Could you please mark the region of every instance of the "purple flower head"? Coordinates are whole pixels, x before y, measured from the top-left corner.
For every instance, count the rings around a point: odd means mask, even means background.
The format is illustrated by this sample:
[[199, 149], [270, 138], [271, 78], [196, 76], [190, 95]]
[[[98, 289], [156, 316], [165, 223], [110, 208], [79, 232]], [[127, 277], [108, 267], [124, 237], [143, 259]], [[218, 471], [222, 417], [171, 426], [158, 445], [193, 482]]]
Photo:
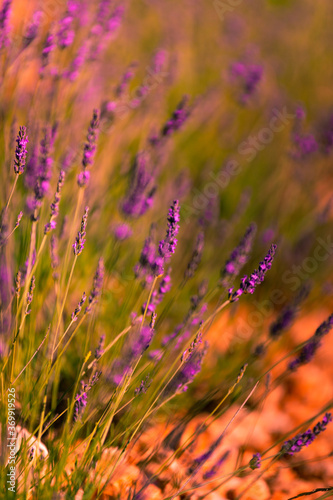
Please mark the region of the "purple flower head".
[[312, 134], [303, 135], [296, 133], [293, 136], [293, 141], [294, 149], [292, 153], [293, 158], [299, 160], [303, 160], [310, 155], [318, 150], [318, 146], [317, 142], [315, 138]]
[[77, 180], [80, 187], [85, 187], [90, 179], [90, 175], [87, 171], [87, 167], [92, 165], [93, 163], [97, 145], [97, 134], [99, 126], [99, 111], [96, 109], [93, 110], [93, 116], [88, 129], [88, 132], [84, 148], [82, 163], [83, 169], [79, 175]]
[[188, 100], [188, 96], [184, 96], [173, 113], [171, 117], [164, 126], [161, 131], [161, 138], [169, 136], [176, 131], [180, 129], [187, 120], [191, 113], [191, 109], [187, 106]]
[[256, 232], [256, 226], [253, 222], [247, 229], [244, 235], [239, 244], [232, 252], [224, 267], [221, 271], [221, 276], [220, 285], [227, 288], [231, 283], [237, 276], [243, 267], [247, 262], [252, 248], [254, 239]]
[[26, 310], [25, 314], [28, 315], [30, 314], [31, 310], [29, 307], [32, 302], [34, 293], [35, 285], [35, 276], [32, 276], [29, 289], [27, 296], [26, 303]]
[[86, 239], [86, 230], [88, 214], [89, 208], [87, 207], [86, 206], [84, 214], [82, 218], [80, 231], [79, 231], [73, 246], [74, 255], [77, 256], [81, 254], [83, 250]]
[[300, 291], [292, 302], [286, 305], [282, 310], [277, 318], [270, 326], [269, 334], [272, 339], [276, 340], [286, 330], [290, 328], [294, 321], [299, 311], [299, 307], [302, 302], [306, 299], [309, 294], [310, 290], [309, 284], [302, 286]]
[[84, 304], [86, 300], [86, 296], [85, 292], [84, 292], [81, 299], [80, 300], [77, 306], [71, 316], [71, 320], [74, 322], [76, 322]]
[[83, 418], [82, 417], [85, 409], [87, 405], [88, 398], [88, 394], [91, 389], [97, 382], [102, 372], [95, 372], [91, 377], [87, 383], [81, 382], [81, 388], [80, 392], [76, 395], [74, 409], [74, 423]]
[[44, 136], [40, 143], [40, 153], [38, 170], [37, 177], [37, 181], [35, 185], [35, 197], [36, 207], [40, 206], [43, 199], [48, 193], [50, 185], [50, 181], [52, 173], [51, 171], [53, 162], [51, 154], [55, 138], [54, 131], [47, 128], [44, 131]]
[[240, 288], [236, 291], [232, 288], [229, 289], [229, 298], [230, 302], [237, 301], [243, 293], [249, 293], [253, 294], [257, 286], [264, 281], [265, 276], [267, 271], [271, 268], [275, 253], [277, 248], [275, 244], [272, 244], [268, 253], [264, 259], [264, 261], [260, 262], [258, 269], [253, 272], [249, 277], [245, 275], [241, 280]]
[[16, 140], [17, 144], [15, 152], [14, 168], [15, 174], [19, 175], [23, 173], [25, 166], [27, 151], [26, 146], [28, 142], [28, 137], [26, 134], [26, 127], [21, 126]]
[[156, 246], [153, 241], [153, 237], [155, 232], [155, 227], [153, 224], [150, 229], [150, 233], [148, 237], [145, 241], [141, 253], [138, 264], [134, 267], [135, 276], [141, 278], [146, 277], [150, 282], [150, 278], [153, 273], [152, 268], [155, 261], [156, 251]]
[[285, 454], [292, 455], [301, 451], [304, 446], [309, 446], [321, 432], [325, 431], [328, 423], [332, 421], [332, 416], [330, 413], [326, 413], [322, 421], [317, 423], [314, 427], [301, 434], [297, 434], [296, 436], [291, 439], [286, 441], [280, 450]]
[[73, 28], [73, 17], [68, 13], [60, 20], [59, 25], [59, 29], [57, 35], [58, 41], [58, 45], [60, 49], [64, 49], [68, 47], [73, 44], [75, 34]]
[[193, 253], [189, 262], [186, 270], [184, 274], [184, 279], [187, 280], [193, 277], [201, 261], [204, 245], [204, 233], [202, 232], [201, 231], [198, 235]]
[[155, 260], [154, 267], [154, 274], [157, 276], [162, 275], [164, 271], [163, 266], [165, 261], [168, 260], [175, 251], [178, 241], [176, 237], [178, 233], [179, 229], [179, 225], [180, 217], [179, 212], [180, 208], [178, 200], [175, 200], [169, 209], [168, 218], [167, 230], [165, 239], [159, 242], [158, 253], [159, 254]]
[[149, 157], [145, 152], [141, 152], [136, 156], [133, 167], [133, 173], [130, 186], [121, 207], [125, 215], [137, 218], [145, 214], [150, 207], [152, 206], [153, 198], [156, 188], [153, 183], [154, 181], [152, 174], [148, 171], [149, 161]]
[[250, 461], [249, 465], [252, 470], [259, 469], [261, 466], [261, 457], [260, 453], [255, 453]]
[[38, 34], [38, 29], [39, 29], [42, 18], [42, 12], [40, 11], [36, 11], [33, 15], [32, 21], [31, 22], [28, 26], [23, 37], [23, 44], [25, 48], [29, 46], [36, 38]]
[[132, 230], [130, 226], [128, 224], [122, 223], [123, 224], [118, 224], [114, 229], [114, 235], [115, 239], [119, 241], [123, 241], [131, 237], [132, 235]]
[[54, 35], [50, 32], [47, 35], [42, 52], [41, 61], [41, 71], [40, 69], [41, 75], [45, 69], [48, 65], [50, 61], [50, 56], [56, 47]]
[[202, 346], [201, 334], [199, 332], [188, 350], [184, 351], [181, 359], [182, 363], [181, 367], [166, 389], [167, 394], [178, 392], [185, 392], [187, 389], [189, 384], [192, 383], [197, 374], [201, 371], [201, 369], [204, 357], [208, 349], [208, 344], [206, 341]]
[[132, 368], [147, 349], [151, 343], [154, 333], [154, 329], [150, 326], [141, 326], [141, 323], [135, 325], [132, 329], [123, 346], [120, 356], [115, 361], [112, 369], [113, 373], [112, 380], [116, 385], [120, 384], [126, 374], [130, 372]]
[[46, 234], [48, 233], [56, 227], [56, 219], [59, 213], [59, 205], [61, 197], [61, 192], [65, 177], [65, 172], [61, 169], [59, 176], [57, 187], [54, 200], [52, 204], [51, 205], [51, 211], [50, 222], [45, 225], [44, 232]]
[[99, 344], [95, 351], [95, 359], [97, 360], [101, 358], [104, 353], [104, 347], [105, 339], [105, 335], [103, 334], [100, 338]]
[[104, 271], [105, 271], [103, 258], [99, 258], [98, 264], [95, 275], [94, 276], [93, 283], [93, 287], [89, 297], [88, 304], [85, 311], [87, 313], [91, 312], [92, 307], [97, 301], [101, 293], [103, 283], [104, 275]]
[[121, 81], [117, 87], [115, 91], [115, 94], [118, 99], [123, 96], [127, 88], [129, 83], [134, 76], [134, 69], [135, 69], [137, 65], [136, 63], [132, 63], [128, 68], [122, 77]]
[[262, 79], [263, 73], [263, 67], [259, 65], [239, 62], [236, 62], [231, 65], [230, 72], [231, 81], [237, 83], [241, 88], [241, 95], [240, 100], [244, 105], [255, 92], [259, 84]]
[[[171, 269], [169, 269], [168, 272], [163, 278], [160, 283], [158, 290], [154, 290], [154, 291], [151, 297], [147, 312], [151, 313], [155, 311], [157, 306], [161, 303], [163, 299], [165, 294], [170, 291], [171, 287], [171, 276], [170, 278]], [[142, 313], [144, 313], [146, 308], [146, 304], [145, 302], [142, 306]]]
[[146, 393], [152, 382], [152, 380], [149, 376], [149, 373], [143, 381], [142, 379], [140, 386], [135, 389], [134, 394], [136, 396]]
[[332, 328], [333, 324], [333, 313], [329, 318], [320, 325], [313, 336], [308, 340], [301, 350], [299, 354], [294, 360], [289, 363], [288, 367], [291, 371], [295, 371], [300, 366], [309, 363], [313, 358], [316, 352], [320, 346], [322, 338], [329, 333]]
[[82, 67], [86, 59], [88, 51], [88, 46], [87, 42], [84, 42], [80, 48], [78, 50], [76, 55], [72, 61], [70, 67], [66, 70], [64, 71], [63, 76], [67, 79], [73, 82], [78, 78], [80, 70]]
[[207, 451], [203, 453], [195, 459], [194, 460], [191, 466], [189, 471], [192, 476], [198, 473], [199, 471], [202, 467], [211, 457], [220, 444], [224, 436], [224, 431], [212, 444]]
[[10, 45], [9, 35], [9, 19], [12, 0], [4, 0], [4, 2], [0, 11], [0, 50]]

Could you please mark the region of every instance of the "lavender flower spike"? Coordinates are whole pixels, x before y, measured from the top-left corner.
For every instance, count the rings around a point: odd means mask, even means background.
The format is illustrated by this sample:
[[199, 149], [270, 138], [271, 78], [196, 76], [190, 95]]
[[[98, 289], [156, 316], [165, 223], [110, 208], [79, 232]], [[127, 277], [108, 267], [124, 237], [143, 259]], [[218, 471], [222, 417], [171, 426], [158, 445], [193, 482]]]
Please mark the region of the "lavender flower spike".
[[90, 313], [91, 310], [93, 305], [98, 299], [99, 295], [100, 297], [103, 282], [104, 274], [104, 262], [102, 258], [100, 258], [98, 262], [98, 264], [96, 272], [94, 276], [93, 285], [93, 287], [89, 297], [88, 304], [85, 311], [86, 313]]
[[97, 136], [97, 131], [99, 127], [99, 111], [96, 109], [94, 109], [92, 119], [89, 126], [86, 141], [84, 148], [82, 163], [83, 169], [78, 176], [77, 180], [79, 187], [84, 187], [88, 184], [90, 177], [90, 173], [87, 169], [88, 166], [93, 164], [93, 161], [96, 150]]
[[333, 323], [333, 314], [318, 327], [315, 333], [307, 342], [301, 350], [298, 356], [294, 360], [289, 363], [288, 367], [291, 371], [295, 371], [299, 366], [306, 364], [311, 361], [315, 354], [318, 348], [320, 347], [322, 338], [332, 329]]
[[80, 231], [79, 231], [73, 246], [74, 255], [77, 256], [81, 254], [83, 250], [86, 239], [85, 240], [86, 234], [86, 230], [88, 214], [89, 208], [87, 207], [86, 206], [84, 214], [82, 218]]
[[17, 144], [15, 152], [14, 168], [15, 174], [19, 175], [23, 173], [24, 171], [25, 164], [27, 152], [26, 145], [28, 142], [28, 137], [26, 134], [26, 126], [21, 126], [16, 140]]
[[292, 455], [301, 451], [302, 447], [310, 445], [320, 433], [326, 430], [328, 423], [332, 421], [332, 417], [331, 413], [326, 413], [322, 421], [318, 422], [313, 428], [308, 430], [302, 434], [298, 434], [293, 438], [285, 442], [281, 449], [284, 454]]
[[177, 245], [177, 241], [176, 237], [180, 228], [178, 223], [180, 219], [179, 212], [180, 208], [178, 200], [175, 200], [169, 209], [167, 230], [165, 239], [160, 241], [158, 251], [159, 254], [155, 260], [154, 267], [154, 274], [157, 276], [162, 275], [164, 271], [163, 266], [165, 261], [168, 260], [175, 251]]
[[46, 234], [55, 229], [56, 225], [56, 219], [59, 213], [59, 206], [61, 195], [61, 191], [64, 181], [65, 176], [65, 172], [61, 169], [59, 176], [57, 187], [54, 200], [52, 204], [51, 205], [51, 213], [50, 222], [46, 224], [44, 230], [44, 234]]
[[253, 294], [257, 286], [264, 281], [265, 276], [266, 272], [270, 269], [273, 261], [277, 246], [274, 244], [270, 247], [269, 251], [264, 259], [264, 261], [260, 262], [258, 269], [253, 272], [249, 277], [245, 275], [241, 280], [240, 288], [236, 291], [232, 288], [229, 289], [229, 301], [232, 302], [237, 301], [243, 293], [249, 293]]
[[5, 0], [3, 4], [2, 8], [0, 12], [0, 50], [3, 48], [8, 46], [10, 42], [9, 39], [8, 35], [9, 31], [9, 24], [8, 26], [10, 11], [12, 0]]
[[201, 231], [198, 235], [193, 253], [189, 262], [186, 270], [184, 274], [184, 279], [187, 280], [193, 277], [201, 261], [204, 245], [204, 233], [202, 232]]

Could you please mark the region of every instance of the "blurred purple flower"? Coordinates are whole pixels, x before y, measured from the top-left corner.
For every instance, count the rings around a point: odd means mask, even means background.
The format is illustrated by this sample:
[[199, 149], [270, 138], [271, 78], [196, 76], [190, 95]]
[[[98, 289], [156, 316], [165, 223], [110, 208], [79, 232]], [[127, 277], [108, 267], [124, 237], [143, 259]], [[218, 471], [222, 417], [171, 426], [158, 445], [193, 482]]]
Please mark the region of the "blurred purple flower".
[[133, 167], [133, 170], [130, 187], [126, 195], [121, 207], [124, 214], [132, 217], [137, 218], [145, 214], [152, 205], [153, 203], [153, 198], [156, 188], [154, 184], [153, 186], [154, 180], [152, 175], [148, 170], [148, 163], [149, 158], [145, 152], [141, 152], [136, 156]]
[[179, 212], [180, 208], [178, 200], [175, 200], [169, 209], [168, 218], [167, 230], [165, 239], [159, 242], [158, 253], [153, 266], [153, 270], [156, 277], [164, 273], [164, 265], [165, 261], [169, 260], [171, 256], [175, 251], [178, 241], [176, 237], [178, 233], [179, 229], [179, 225], [180, 217]]
[[298, 356], [294, 360], [289, 363], [288, 368], [292, 371], [297, 370], [299, 366], [306, 364], [311, 361], [319, 347], [320, 347], [322, 338], [329, 333], [332, 328], [333, 324], [333, 314], [319, 326], [315, 333], [306, 343], [301, 350]]
[[42, 18], [43, 15], [41, 11], [37, 10], [32, 16], [32, 20], [28, 26], [23, 37], [23, 45], [25, 48], [29, 46], [36, 38], [38, 34], [38, 30], [40, 26]]
[[64, 49], [68, 47], [73, 44], [75, 34], [73, 28], [73, 18], [71, 14], [67, 12], [65, 16], [59, 21], [59, 27], [57, 35], [58, 41], [58, 45], [60, 49]]
[[94, 276], [93, 283], [93, 287], [89, 297], [88, 304], [85, 311], [86, 313], [90, 313], [93, 305], [97, 302], [98, 299], [101, 294], [104, 276], [105, 271], [103, 258], [100, 258], [97, 267], [96, 272]]
[[241, 62], [238, 61], [233, 63], [230, 68], [230, 73], [231, 81], [236, 83], [241, 86], [241, 95], [240, 100], [244, 105], [255, 92], [259, 84], [262, 79], [263, 73], [263, 67], [260, 65]]
[[88, 214], [89, 208], [87, 207], [86, 206], [84, 214], [82, 218], [80, 231], [79, 231], [73, 246], [74, 255], [77, 256], [81, 254], [83, 250], [86, 239], [86, 230]]
[[10, 42], [9, 37], [9, 19], [12, 0], [4, 0], [4, 2], [0, 11], [0, 50], [4, 48], [9, 46]]
[[122, 223], [123, 224], [118, 224], [114, 229], [113, 234], [114, 232], [114, 237], [119, 241], [123, 241], [131, 237], [132, 235], [132, 230], [130, 226], [128, 224]]
[[249, 465], [252, 470], [259, 469], [261, 466], [261, 457], [260, 453], [255, 453], [250, 461]]

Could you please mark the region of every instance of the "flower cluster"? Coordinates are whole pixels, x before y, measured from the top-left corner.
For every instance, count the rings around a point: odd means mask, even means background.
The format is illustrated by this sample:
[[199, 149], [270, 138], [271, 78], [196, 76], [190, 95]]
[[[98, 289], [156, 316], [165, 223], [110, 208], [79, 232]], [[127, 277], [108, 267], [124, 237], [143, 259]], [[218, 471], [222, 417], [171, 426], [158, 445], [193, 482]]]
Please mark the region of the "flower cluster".
[[86, 229], [88, 216], [89, 208], [87, 207], [86, 206], [84, 214], [82, 218], [80, 231], [79, 231], [73, 246], [74, 255], [77, 256], [81, 254], [83, 250], [86, 239]]
[[15, 174], [19, 175], [23, 173], [24, 171], [25, 164], [27, 152], [26, 146], [28, 142], [28, 137], [26, 134], [26, 127], [21, 126], [16, 140], [17, 146], [15, 152], [14, 168]]
[[93, 163], [97, 145], [97, 133], [99, 126], [99, 111], [96, 109], [93, 110], [93, 116], [88, 129], [87, 138], [85, 143], [84, 148], [82, 163], [83, 168], [77, 178], [78, 185], [81, 187], [85, 187], [88, 183], [90, 178], [90, 173], [87, 169], [87, 167], [92, 165]]
[[285, 454], [292, 455], [301, 451], [303, 447], [309, 446], [316, 438], [319, 434], [326, 430], [328, 423], [332, 421], [332, 416], [330, 413], [326, 413], [322, 420], [315, 425], [312, 430], [310, 429], [303, 433], [297, 435], [291, 439], [286, 441], [282, 447], [281, 452]]
[[237, 301], [242, 294], [248, 293], [253, 294], [257, 286], [264, 281], [265, 275], [267, 271], [271, 268], [275, 253], [276, 249], [276, 245], [272, 244], [269, 251], [262, 262], [260, 262], [258, 269], [253, 272], [250, 277], [244, 276], [241, 280], [240, 288], [236, 291], [232, 288], [229, 289], [229, 298], [230, 302]]

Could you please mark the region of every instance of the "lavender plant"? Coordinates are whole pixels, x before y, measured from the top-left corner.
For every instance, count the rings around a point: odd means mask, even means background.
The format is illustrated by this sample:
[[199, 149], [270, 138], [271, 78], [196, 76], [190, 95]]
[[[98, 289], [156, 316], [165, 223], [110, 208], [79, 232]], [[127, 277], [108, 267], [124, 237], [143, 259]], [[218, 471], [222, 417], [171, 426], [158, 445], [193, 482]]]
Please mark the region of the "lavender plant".
[[[276, 390], [284, 390], [302, 375], [302, 364], [315, 363], [325, 342], [329, 346], [333, 315], [329, 315], [308, 340], [292, 337], [311, 300], [318, 298], [319, 315], [331, 305], [329, 294], [319, 297], [318, 287], [331, 272], [330, 201], [332, 118], [320, 110], [331, 104], [332, 96], [318, 99], [318, 75], [303, 88], [312, 123], [305, 125], [305, 106], [294, 101], [294, 82], [285, 77], [289, 94], [275, 83], [273, 54], [289, 75], [283, 47], [288, 41], [281, 26], [283, 16], [307, 20], [308, 13], [299, 5], [284, 13], [282, 7], [262, 5], [262, 20], [249, 5], [243, 9], [255, 28], [262, 23], [272, 28], [270, 34], [254, 29], [262, 52], [260, 58], [246, 46], [246, 29], [222, 24], [214, 5], [198, 2], [185, 15], [180, 1], [171, 10], [162, 2], [124, 2], [69, 0], [52, 11], [34, 1], [20, 13], [20, 0], [4, 0], [0, 8], [1, 123], [0, 250], [0, 498], [140, 499], [209, 498], [241, 498], [258, 481], [265, 481], [276, 461], [295, 470], [293, 459], [311, 443], [329, 442], [332, 399], [318, 404], [315, 416], [306, 414], [271, 433], [271, 442], [266, 447], [252, 439], [241, 444], [227, 441], [243, 415], [264, 414], [265, 400]], [[207, 45], [192, 39], [185, 18], [195, 25], [200, 22]], [[227, 48], [225, 56], [216, 52], [215, 42]], [[239, 28], [239, 39], [232, 51], [230, 41]], [[276, 38], [280, 41], [272, 55], [268, 49]], [[282, 411], [288, 416], [288, 396]], [[325, 29], [318, 43], [326, 44]], [[320, 109], [315, 113], [313, 95]], [[321, 5], [310, 7], [323, 13]], [[272, 16], [271, 8], [282, 16]]]

